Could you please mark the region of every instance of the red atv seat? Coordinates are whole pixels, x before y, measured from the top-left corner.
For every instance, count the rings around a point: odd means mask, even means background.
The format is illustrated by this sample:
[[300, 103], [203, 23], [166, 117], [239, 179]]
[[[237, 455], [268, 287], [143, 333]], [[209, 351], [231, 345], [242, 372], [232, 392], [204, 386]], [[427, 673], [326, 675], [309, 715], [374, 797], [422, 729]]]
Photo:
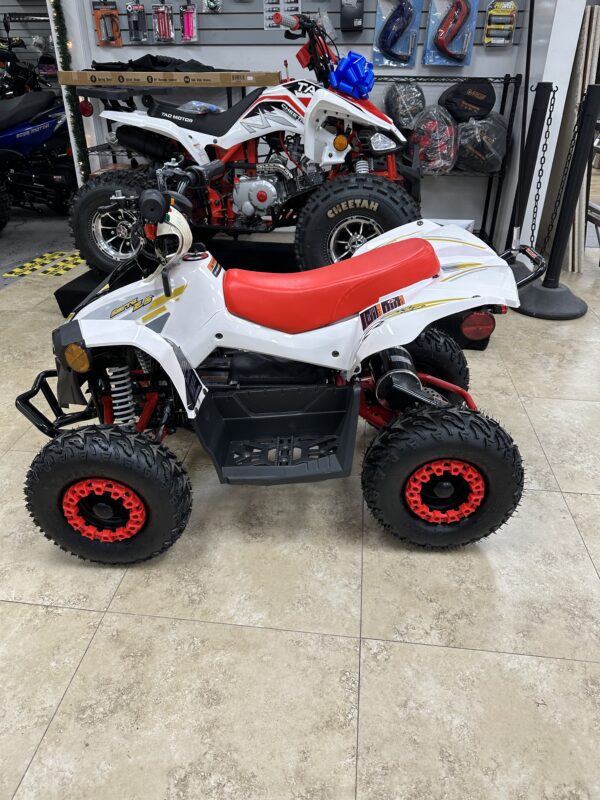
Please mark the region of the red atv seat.
[[324, 327], [356, 314], [378, 301], [381, 297], [437, 275], [440, 267], [435, 250], [429, 242], [421, 239], [412, 239], [386, 245], [359, 256], [321, 268], [299, 273], [275, 274], [229, 269], [224, 277], [224, 297], [227, 308], [232, 314], [265, 327], [291, 334], [296, 334]]

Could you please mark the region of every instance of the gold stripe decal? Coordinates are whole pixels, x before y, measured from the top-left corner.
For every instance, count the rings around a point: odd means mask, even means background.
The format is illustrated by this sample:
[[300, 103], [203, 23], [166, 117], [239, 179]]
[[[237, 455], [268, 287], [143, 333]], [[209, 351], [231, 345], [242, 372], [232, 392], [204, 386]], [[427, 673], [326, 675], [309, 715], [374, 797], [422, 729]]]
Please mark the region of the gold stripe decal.
[[458, 280], [464, 277], [464, 276], [483, 271], [485, 271], [489, 268], [485, 266], [480, 266], [482, 267], [471, 268], [445, 278], [440, 282], [450, 282]]
[[146, 324], [156, 317], [166, 312], [167, 312], [167, 307], [163, 305], [163, 306], [145, 315], [141, 319], [142, 323]]
[[164, 293], [158, 297], [146, 308], [150, 311], [162, 305], [166, 302], [177, 299], [184, 293], [187, 288], [187, 284], [183, 284], [183, 285], [173, 290], [171, 296], [167, 298], [167, 297]]
[[432, 241], [444, 242], [448, 242], [462, 245], [486, 251], [489, 249], [485, 246], [475, 244], [470, 242], [448, 238], [430, 236], [426, 237], [420, 237], [427, 241], [434, 242]]

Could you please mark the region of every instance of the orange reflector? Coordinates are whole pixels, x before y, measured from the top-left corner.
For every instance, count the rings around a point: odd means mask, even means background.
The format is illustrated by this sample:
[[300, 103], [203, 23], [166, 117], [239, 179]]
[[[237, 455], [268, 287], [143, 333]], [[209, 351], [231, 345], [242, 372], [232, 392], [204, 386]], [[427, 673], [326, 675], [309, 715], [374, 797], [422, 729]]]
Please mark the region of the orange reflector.
[[348, 144], [348, 139], [346, 135], [342, 134], [339, 134], [334, 137], [333, 144], [334, 148], [339, 152], [343, 152], [347, 148]]
[[84, 373], [90, 370], [91, 366], [89, 357], [85, 349], [80, 345], [74, 343], [70, 343], [65, 347], [64, 354], [65, 361], [72, 370], [78, 373]]
[[157, 237], [157, 225], [153, 223], [146, 223], [144, 226], [144, 233], [147, 240], [154, 241]]

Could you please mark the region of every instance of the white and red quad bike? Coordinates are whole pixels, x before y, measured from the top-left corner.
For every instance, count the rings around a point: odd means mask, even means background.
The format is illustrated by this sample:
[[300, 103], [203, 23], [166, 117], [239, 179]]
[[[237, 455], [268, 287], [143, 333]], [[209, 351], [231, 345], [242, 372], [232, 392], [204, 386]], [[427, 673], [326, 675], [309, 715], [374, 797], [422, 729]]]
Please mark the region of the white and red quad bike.
[[[193, 250], [191, 229], [180, 210], [186, 199], [147, 189], [137, 201], [123, 199], [124, 208], [136, 201], [161, 262], [150, 261], [146, 277], [114, 289], [122, 269], [89, 297], [52, 336], [57, 368], [40, 373], [31, 389], [17, 399], [17, 408], [52, 440], [36, 455], [26, 479], [27, 508], [45, 535], [68, 552], [96, 561], [120, 565], [150, 558], [169, 548], [187, 527], [193, 494], [183, 466], [163, 441], [182, 426], [195, 431], [223, 483], [267, 485], [341, 478], [351, 473], [360, 414], [379, 429], [365, 455], [361, 481], [367, 506], [384, 528], [401, 539], [432, 548], [462, 545], [488, 536], [509, 519], [520, 501], [524, 473], [518, 448], [500, 425], [477, 410], [472, 397], [461, 387], [419, 371], [407, 346], [442, 315], [487, 303], [519, 306], [517, 287], [508, 263], [462, 228], [421, 221], [396, 229], [393, 242], [339, 264], [297, 274], [269, 274], [233, 269], [224, 271], [206, 249]], [[50, 420], [34, 402], [42, 392], [55, 418]], [[64, 426], [96, 418], [98, 422], [74, 430]], [[83, 410], [65, 413], [70, 404], [83, 405]], [[546, 269], [541, 259], [531, 279]], [[48, 381], [58, 377], [56, 394]], [[476, 253], [479, 267], [468, 266]]]
[[[127, 195], [138, 194], [144, 188], [157, 188], [156, 170], [171, 161], [184, 168], [195, 164], [202, 168], [203, 180], [188, 193], [193, 205], [191, 223], [196, 238], [205, 242], [212, 233], [223, 232], [232, 235], [270, 232], [284, 226], [296, 226], [296, 258], [301, 269], [316, 268], [348, 257], [363, 243], [387, 230], [419, 218], [420, 170], [407, 161], [406, 140], [392, 121], [367, 99], [357, 99], [329, 88], [329, 77], [337, 58], [326, 42], [327, 35], [317, 21], [303, 15], [281, 19], [281, 24], [293, 28], [308, 39], [297, 55], [301, 64], [315, 73], [317, 81], [290, 79], [275, 87], [254, 90], [226, 112], [203, 115], [181, 110], [176, 104], [159, 101], [147, 93], [142, 98], [145, 109], [137, 110], [132, 100], [126, 101], [127, 89], [79, 88], [82, 96], [99, 98], [106, 108], [100, 115], [109, 122], [116, 147], [146, 157], [152, 166], [138, 169], [110, 171], [90, 179], [75, 198], [71, 218], [75, 243], [90, 266], [110, 274], [116, 263], [131, 261], [143, 245], [143, 230], [136, 209], [110, 211], [110, 199], [118, 190]], [[93, 113], [93, 106], [86, 98], [80, 106], [86, 114]]]

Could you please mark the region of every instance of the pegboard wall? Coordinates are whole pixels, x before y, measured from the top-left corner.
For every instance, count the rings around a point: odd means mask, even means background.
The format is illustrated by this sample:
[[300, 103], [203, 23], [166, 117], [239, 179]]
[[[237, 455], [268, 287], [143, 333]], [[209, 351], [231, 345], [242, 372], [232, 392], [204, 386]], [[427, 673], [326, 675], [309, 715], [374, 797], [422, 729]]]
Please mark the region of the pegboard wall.
[[[172, 55], [183, 59], [194, 58], [218, 68], [237, 69], [283, 70], [284, 59], [288, 60], [291, 73], [298, 76], [303, 73], [294, 57], [299, 44], [285, 39], [283, 29], [264, 30], [263, 0], [222, 0], [222, 13], [197, 13], [198, 41], [194, 43], [182, 43], [178, 10], [182, 2], [173, 0], [176, 42], [167, 44], [155, 43], [151, 33], [146, 43], [130, 44], [125, 8], [127, 0], [117, 0], [123, 46], [119, 48], [98, 46], [95, 35], [91, 0], [62, 0], [70, 31], [80, 29], [85, 46], [73, 48], [74, 67], [78, 69], [89, 67], [91, 60], [108, 61], [134, 59], [147, 52]], [[483, 29], [488, 0], [477, 0], [479, 7], [473, 57], [470, 65], [462, 68], [426, 67], [421, 63], [429, 10], [430, 0], [425, 0], [420, 22], [419, 45], [416, 65], [412, 71], [416, 74], [438, 74], [445, 69], [451, 73], [483, 76], [515, 74], [520, 42], [524, 39], [528, 0], [521, 0], [514, 43], [503, 48], [487, 48], [482, 45]], [[337, 33], [337, 44], [342, 52], [352, 49], [371, 59], [372, 55], [377, 0], [364, 0], [364, 27], [360, 33], [339, 31], [341, 0], [301, 0], [302, 11], [308, 13], [327, 12]], [[376, 71], [387, 74], [412, 72], [406, 68], [381, 66]], [[152, 30], [151, 1], [145, 0], [148, 31]], [[69, 25], [69, 17], [73, 17], [73, 25]]]
[[[263, 30], [263, 0], [222, 0], [222, 13], [198, 13], [198, 44], [205, 47], [217, 47], [232, 46], [270, 48], [282, 45], [283, 30]], [[337, 33], [337, 44], [346, 47], [364, 46], [371, 47], [373, 43], [377, 0], [365, 0], [363, 30], [357, 33], [340, 31], [340, 3], [333, 0], [300, 0], [302, 13], [327, 12]], [[180, 2], [173, 2], [175, 37], [175, 42], [165, 43], [155, 41], [152, 30], [152, 3], [146, 2], [146, 20], [150, 38], [145, 43], [130, 43], [125, 7], [127, 0], [118, 0], [120, 27], [123, 45], [142, 49], [147, 47], [166, 48], [195, 47], [188, 42], [182, 42], [179, 14]], [[481, 0], [477, 21], [477, 27], [474, 42], [475, 46], [483, 46], [483, 31], [488, 0]], [[430, 2], [426, 0], [421, 16], [419, 36], [419, 45], [423, 45], [425, 40]], [[517, 29], [512, 46], [518, 46], [521, 40], [525, 13], [522, 7], [518, 12]], [[91, 1], [82, 0], [88, 2], [90, 23], [92, 23]], [[203, 4], [197, 3], [198, 8]]]

